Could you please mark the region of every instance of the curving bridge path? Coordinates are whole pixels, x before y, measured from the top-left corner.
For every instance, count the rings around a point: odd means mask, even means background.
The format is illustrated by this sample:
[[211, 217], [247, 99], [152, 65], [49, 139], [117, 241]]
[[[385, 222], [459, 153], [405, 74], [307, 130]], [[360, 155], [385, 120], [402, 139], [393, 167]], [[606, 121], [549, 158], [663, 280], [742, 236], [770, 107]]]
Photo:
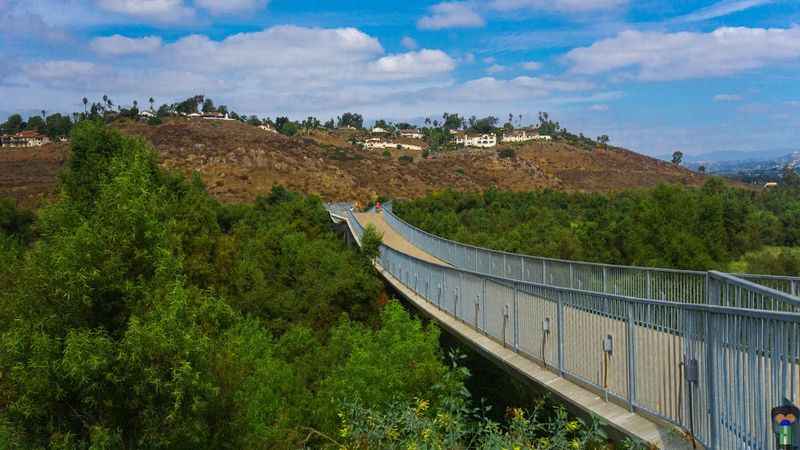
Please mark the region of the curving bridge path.
[[516, 376], [521, 376], [550, 391], [577, 412], [598, 415], [616, 431], [660, 448], [776, 449], [770, 421], [770, 408], [785, 403], [800, 403], [800, 300], [796, 296], [800, 278], [638, 268], [557, 260], [492, 251], [450, 241], [428, 234], [402, 221], [390, 211], [355, 213], [348, 204], [327, 205], [333, 221], [345, 222], [357, 242], [370, 224], [383, 234], [383, 247], [375, 265], [384, 278], [415, 306], [439, 324]]

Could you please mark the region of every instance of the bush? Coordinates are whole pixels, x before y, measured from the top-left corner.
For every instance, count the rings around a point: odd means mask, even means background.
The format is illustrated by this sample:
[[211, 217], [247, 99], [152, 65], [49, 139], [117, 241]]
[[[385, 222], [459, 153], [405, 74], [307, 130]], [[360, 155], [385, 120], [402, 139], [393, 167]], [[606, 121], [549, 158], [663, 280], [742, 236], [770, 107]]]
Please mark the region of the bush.
[[391, 158], [391, 152], [387, 149], [388, 150], [384, 150], [383, 155], [386, 159]]
[[408, 155], [403, 155], [398, 158], [398, 160], [402, 163], [408, 164], [413, 162], [413, 157], [412, 157]]
[[516, 151], [512, 148], [504, 148], [499, 150], [498, 150], [497, 154], [499, 158], [510, 159], [512, 159], [516, 157]]

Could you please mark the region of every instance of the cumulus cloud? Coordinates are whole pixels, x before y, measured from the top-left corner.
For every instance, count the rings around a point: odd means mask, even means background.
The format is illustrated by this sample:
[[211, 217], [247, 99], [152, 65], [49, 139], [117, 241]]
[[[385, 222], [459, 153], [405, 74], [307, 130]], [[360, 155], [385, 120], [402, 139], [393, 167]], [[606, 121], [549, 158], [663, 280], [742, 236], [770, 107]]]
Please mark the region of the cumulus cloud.
[[449, 28], [462, 28], [481, 27], [485, 25], [485, 21], [474, 9], [472, 5], [466, 2], [443, 2], [430, 7], [430, 15], [420, 18], [417, 23], [418, 29], [435, 30]]
[[401, 40], [401, 45], [405, 48], [409, 50], [415, 50], [418, 46], [417, 41], [412, 38], [408, 36], [404, 36]]
[[542, 64], [538, 62], [532, 61], [527, 61], [529, 62], [525, 62], [521, 63], [521, 65], [524, 69], [532, 71], [539, 70], [542, 66]]
[[612, 38], [601, 40], [588, 47], [574, 49], [567, 53], [565, 60], [572, 64], [572, 72], [583, 74], [596, 74], [614, 71], [629, 71], [631, 75], [643, 80], [668, 80], [723, 76], [800, 58], [800, 27], [795, 26], [787, 29], [776, 28], [766, 29], [760, 28], [724, 27], [709, 33], [682, 32], [676, 33], [625, 31]]
[[740, 95], [732, 94], [718, 94], [713, 97], [714, 102], [737, 102], [742, 100], [742, 97]]
[[162, 41], [160, 37], [152, 36], [140, 38], [131, 38], [120, 35], [115, 35], [106, 37], [99, 37], [92, 40], [89, 47], [96, 53], [108, 56], [120, 56], [134, 54], [146, 54], [153, 53], [162, 47]]
[[438, 74], [450, 72], [455, 68], [455, 61], [443, 51], [424, 49], [419, 51], [387, 56], [381, 58], [369, 65], [370, 73], [375, 75], [382, 79], [403, 79], [425, 77]]
[[552, 11], [571, 13], [583, 13], [604, 10], [610, 10], [619, 8], [627, 5], [628, 0], [491, 0], [489, 7], [499, 11], [511, 11], [523, 9], [528, 9]]
[[509, 80], [504, 80], [493, 77], [486, 77], [469, 81], [454, 89], [452, 97], [459, 100], [478, 100], [499, 102], [510, 101], [518, 101], [522, 99], [545, 97], [554, 93], [574, 93], [594, 89], [594, 84], [584, 81], [565, 80], [537, 77], [520, 76]]
[[97, 5], [104, 10], [129, 16], [161, 22], [174, 22], [188, 19], [194, 16], [194, 10], [185, 4], [183, 0], [96, 0]]
[[269, 0], [195, 0], [195, 5], [207, 10], [212, 14], [216, 15], [231, 14], [237, 14], [262, 9], [267, 6]]

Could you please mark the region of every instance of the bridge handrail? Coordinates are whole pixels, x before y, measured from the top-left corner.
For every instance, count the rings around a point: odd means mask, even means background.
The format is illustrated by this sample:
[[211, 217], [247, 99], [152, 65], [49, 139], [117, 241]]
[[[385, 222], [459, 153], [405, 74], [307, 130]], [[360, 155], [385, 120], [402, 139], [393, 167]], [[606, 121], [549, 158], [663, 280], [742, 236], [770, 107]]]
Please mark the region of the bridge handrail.
[[[670, 302], [588, 291], [509, 279], [438, 265], [382, 245], [380, 260], [381, 267], [432, 305], [525, 357], [616, 402], [665, 420], [688, 430], [690, 425], [689, 414], [696, 420], [695, 437], [708, 448], [720, 448], [719, 443], [733, 438], [757, 444], [749, 448], [774, 449], [768, 441], [757, 441], [771, 432], [767, 420], [752, 421], [753, 414], [766, 414], [758, 404], [778, 405], [786, 398], [798, 401], [795, 383], [778, 374], [796, 373], [800, 363], [800, 353], [794, 341], [800, 341], [800, 314], [714, 305]], [[610, 384], [597, 375], [597, 364], [591, 364], [604, 336], [613, 336], [616, 359], [614, 364], [617, 380]], [[692, 391], [685, 391], [683, 365], [690, 361], [698, 366], [699, 379]], [[552, 320], [550, 350], [546, 350], [547, 334], [538, 320]], [[761, 378], [755, 374], [768, 364], [773, 375]], [[765, 335], [782, 336], [770, 339], [758, 338]], [[541, 331], [544, 337], [535, 338]]]
[[[524, 267], [527, 262], [541, 265], [541, 281], [547, 283], [546, 264], [563, 264], [568, 266], [568, 275], [564, 267], [557, 281], [551, 273], [550, 284], [569, 288], [584, 281], [597, 286], [593, 290], [606, 293], [617, 292], [621, 288], [633, 297], [658, 298], [681, 302], [704, 303], [708, 302], [709, 273], [700, 271], [619, 265], [566, 260], [526, 255], [490, 249], [462, 243], [438, 236], [410, 224], [397, 216], [390, 205], [384, 209], [384, 216], [388, 224], [410, 242], [425, 251], [455, 266], [464, 268], [469, 258], [471, 267], [478, 269], [482, 264], [479, 258], [483, 256], [491, 259], [494, 254], [503, 258], [504, 272], [517, 272], [511, 278], [523, 281], [533, 281], [526, 278]], [[775, 290], [788, 294], [795, 298], [800, 290], [800, 277], [773, 276], [745, 274], [740, 277], [758, 284], [768, 285]], [[776, 301], [774, 297], [769, 299], [753, 298], [751, 304], [742, 306], [760, 307], [766, 303], [784, 303], [780, 308], [800, 311], [798, 299], [790, 302]], [[478, 270], [483, 273], [499, 275], [493, 260], [487, 270]], [[509, 256], [514, 264], [519, 259], [518, 267], [505, 266]], [[616, 283], [608, 283], [610, 271]], [[474, 263], [471, 259], [473, 255], [468, 256], [467, 252], [474, 253]], [[667, 277], [653, 281], [652, 277]], [[594, 269], [603, 273], [591, 273]], [[442, 250], [441, 244], [448, 248]], [[527, 275], [530, 279], [530, 268]]]
[[[540, 256], [530, 255], [488, 248], [457, 241], [428, 232], [405, 221], [395, 214], [392, 209], [384, 208], [384, 215], [395, 220], [404, 226], [435, 239], [455, 245], [498, 254], [503, 254], [509, 256], [533, 258], [540, 260], [545, 260], [551, 262], [586, 265], [590, 266], [626, 269], [632, 269], [652, 271], [673, 272], [701, 275], [705, 275], [707, 272], [693, 270], [679, 269], [673, 269], [637, 266], [619, 265], [586, 261], [571, 260]], [[406, 237], [401, 231], [402, 230], [394, 229]]]

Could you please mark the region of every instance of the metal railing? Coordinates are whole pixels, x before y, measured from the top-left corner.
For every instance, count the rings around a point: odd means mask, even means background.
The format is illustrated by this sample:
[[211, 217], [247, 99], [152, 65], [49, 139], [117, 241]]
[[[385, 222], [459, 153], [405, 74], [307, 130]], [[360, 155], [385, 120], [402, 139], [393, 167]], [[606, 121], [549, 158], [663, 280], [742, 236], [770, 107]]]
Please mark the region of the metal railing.
[[[638, 298], [700, 304], [709, 303], [710, 272], [626, 266], [564, 260], [524, 255], [488, 249], [457, 242], [431, 234], [405, 222], [393, 213], [390, 204], [384, 208], [384, 220], [397, 232], [416, 247], [455, 267], [493, 276], [594, 292], [614, 294]], [[787, 295], [773, 296], [771, 301], [751, 296], [743, 296], [730, 303], [735, 297], [723, 296], [712, 304], [758, 308], [771, 304], [780, 310], [800, 311], [800, 300], [796, 296], [800, 287], [800, 278], [745, 274], [738, 278], [766, 286]]]
[[518, 353], [614, 401], [670, 422], [690, 432], [702, 444], [710, 449], [775, 449], [769, 414], [771, 408], [787, 401], [799, 402], [800, 314], [642, 299], [516, 280], [430, 263], [383, 246], [379, 261], [382, 268], [427, 302]]
[[[769, 414], [772, 407], [789, 402], [800, 403], [800, 313], [775, 311], [778, 306], [764, 302], [794, 302], [788, 294], [724, 273], [708, 272], [707, 304], [656, 300], [520, 280], [427, 262], [382, 245], [378, 263], [390, 275], [430, 304], [527, 358], [602, 395], [606, 400], [620, 403], [633, 410], [661, 418], [690, 432], [701, 444], [710, 449], [741, 448], [775, 450]], [[345, 213], [352, 231], [359, 240], [365, 230], [350, 209]], [[742, 304], [762, 309], [741, 308]]]

